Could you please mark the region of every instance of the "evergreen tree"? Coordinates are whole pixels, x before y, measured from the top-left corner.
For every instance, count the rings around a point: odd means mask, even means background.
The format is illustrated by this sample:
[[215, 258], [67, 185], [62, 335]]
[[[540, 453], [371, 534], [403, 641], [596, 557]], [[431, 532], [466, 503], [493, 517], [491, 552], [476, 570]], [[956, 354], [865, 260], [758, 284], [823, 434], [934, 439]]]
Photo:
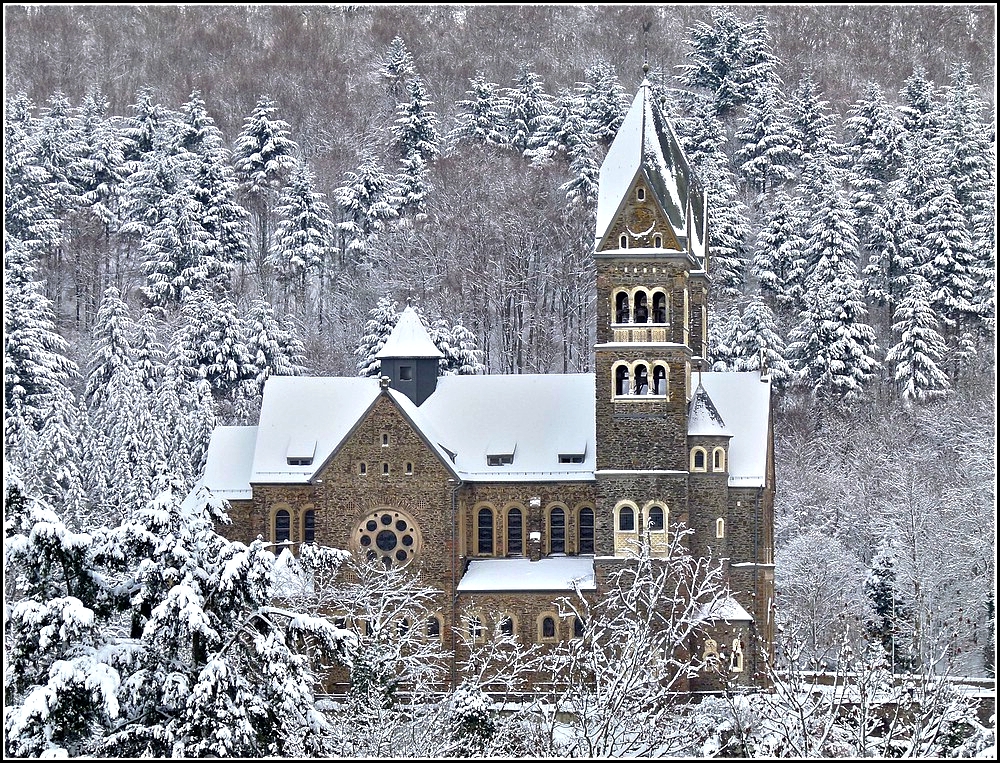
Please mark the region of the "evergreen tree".
[[125, 175], [125, 155], [123, 139], [108, 114], [109, 104], [103, 92], [96, 86], [88, 90], [79, 109], [80, 136], [83, 150], [76, 163], [73, 174], [78, 185], [81, 202], [90, 214], [101, 226], [106, 243], [119, 224], [119, 199]]
[[54, 400], [49, 408], [30, 461], [32, 468], [25, 470], [25, 486], [31, 494], [37, 496], [55, 511], [67, 525], [78, 531], [85, 529], [84, 521], [87, 513], [87, 503], [79, 457], [81, 450], [80, 428], [76, 418], [75, 401], [67, 395], [60, 400]]
[[946, 355], [946, 344], [937, 330], [938, 319], [930, 303], [930, 290], [925, 281], [918, 274], [910, 280], [908, 291], [895, 312], [893, 330], [899, 336], [899, 342], [888, 351], [886, 359], [903, 401], [927, 402], [945, 396], [950, 386], [947, 376], [937, 365]]
[[87, 376], [84, 398], [93, 410], [104, 405], [108, 385], [112, 377], [123, 367], [133, 369], [135, 360], [132, 345], [135, 330], [128, 308], [115, 287], [109, 287], [106, 291], [99, 310], [93, 332], [93, 342], [90, 354], [90, 369]]
[[805, 257], [806, 241], [803, 235], [808, 216], [797, 196], [791, 196], [781, 187], [772, 193], [764, 211], [764, 221], [757, 235], [750, 270], [752, 275], [757, 281], [762, 294], [768, 297], [776, 307], [797, 310], [802, 307], [805, 288]]
[[577, 94], [563, 87], [553, 100], [551, 109], [539, 118], [538, 125], [530, 147], [525, 151], [525, 157], [538, 166], [548, 164], [558, 157], [568, 158], [572, 147], [584, 141], [588, 147], [594, 147], [594, 140], [590, 133], [592, 126], [588, 123], [584, 114], [585, 106]]
[[432, 341], [443, 356], [439, 362], [439, 375], [468, 375], [485, 373], [486, 369], [482, 361], [483, 353], [478, 347], [477, 337], [460, 322], [449, 327], [449, 322], [445, 319], [439, 319], [427, 330]]
[[466, 91], [467, 98], [456, 102], [457, 113], [454, 126], [448, 135], [448, 141], [451, 146], [456, 147], [469, 143], [488, 146], [504, 146], [502, 99], [499, 93], [499, 86], [488, 81], [482, 73], [478, 73], [470, 81], [470, 89]]
[[397, 302], [388, 297], [381, 297], [375, 307], [368, 311], [368, 317], [365, 323], [361, 341], [354, 354], [358, 357], [357, 366], [359, 376], [378, 376], [380, 372], [380, 360], [375, 356], [380, 352], [392, 331], [398, 321], [399, 313], [397, 309]]
[[364, 158], [357, 172], [349, 172], [346, 184], [338, 188], [334, 193], [336, 204], [344, 219], [336, 226], [346, 244], [339, 249], [356, 260], [362, 260], [367, 256], [371, 240], [388, 227], [389, 223], [398, 217], [399, 201], [396, 188], [375, 156], [370, 154]]
[[504, 90], [505, 143], [519, 155], [524, 155], [525, 151], [533, 146], [536, 132], [540, 127], [545, 116], [551, 109], [552, 98], [545, 92], [541, 78], [526, 65], [522, 65], [513, 87]]
[[151, 311], [143, 311], [135, 323], [132, 346], [133, 358], [133, 367], [139, 381], [151, 392], [156, 390], [158, 382], [163, 375], [166, 362], [166, 351], [159, 338], [156, 321]]
[[13, 247], [12, 240], [17, 239], [25, 249], [24, 257], [30, 259], [55, 247], [61, 236], [59, 221], [53, 216], [55, 192], [50, 174], [39, 162], [35, 120], [32, 115], [34, 106], [24, 93], [19, 93], [7, 100], [4, 125], [4, 223], [5, 251]]
[[401, 222], [408, 221], [419, 223], [426, 220], [426, 198], [432, 187], [428, 179], [429, 170], [419, 154], [415, 153], [403, 161], [400, 171], [395, 177], [396, 192], [398, 199], [398, 212]]
[[866, 291], [875, 304], [888, 305], [892, 313], [909, 286], [914, 266], [922, 259], [921, 231], [916, 222], [916, 213], [902, 189], [902, 181], [896, 180], [883, 186], [879, 195], [872, 205], [868, 223], [868, 237], [866, 243], [869, 256], [863, 271]]
[[899, 639], [901, 626], [908, 616], [906, 605], [898, 589], [894, 553], [890, 543], [883, 541], [872, 561], [872, 566], [865, 584], [865, 594], [871, 605], [871, 618], [868, 624], [869, 635], [880, 643], [891, 663], [893, 670], [909, 671], [913, 666], [908, 657], [908, 649], [898, 648], [897, 641], [901, 640], [908, 645], [908, 638]]
[[793, 378], [793, 372], [785, 357], [785, 343], [778, 331], [774, 315], [770, 308], [759, 297], [752, 300], [744, 309], [739, 321], [735, 336], [730, 348], [733, 371], [765, 371], [770, 377], [774, 388], [780, 390], [789, 385]]
[[378, 71], [385, 85], [388, 96], [395, 100], [401, 95], [411, 77], [415, 75], [414, 61], [412, 55], [407, 49], [404, 42], [400, 37], [396, 35], [391, 42], [380, 63]]
[[415, 75], [408, 84], [409, 100], [398, 103], [397, 118], [392, 128], [393, 144], [402, 160], [406, 160], [417, 154], [426, 165], [432, 163], [440, 153], [440, 135], [438, 129], [438, 116], [430, 107], [433, 103], [427, 99], [422, 80]]
[[309, 279], [321, 273], [328, 260], [334, 230], [330, 210], [324, 199], [324, 195], [315, 191], [315, 177], [309, 166], [303, 162], [296, 169], [282, 192], [277, 210], [278, 220], [270, 256], [270, 261], [277, 275], [278, 281], [283, 284], [287, 294], [293, 286], [297, 288], [297, 302], [302, 303], [306, 300]]
[[691, 63], [682, 65], [678, 80], [685, 86], [706, 90], [711, 94], [712, 110], [718, 118], [724, 119], [749, 101], [758, 87], [775, 83], [777, 61], [770, 49], [770, 39], [764, 16], [759, 14], [752, 23], [743, 23], [736, 14], [726, 8], [713, 8], [711, 12], [712, 23], [698, 22], [689, 32], [689, 38], [683, 41], [689, 49], [684, 55]]
[[245, 380], [255, 378], [258, 372], [248, 354], [243, 326], [233, 303], [227, 299], [217, 301], [202, 293], [196, 293], [185, 301], [182, 312], [182, 323], [175, 336], [174, 342], [177, 348], [175, 359], [186, 379], [207, 381], [214, 394], [218, 397], [225, 398]]
[[853, 213], [846, 198], [838, 173], [825, 160], [814, 164], [807, 180], [811, 213], [805, 233], [805, 281], [808, 288], [820, 288], [824, 285], [855, 272], [860, 257]]
[[852, 106], [843, 124], [850, 137], [846, 147], [847, 154], [851, 162], [852, 204], [859, 219], [866, 220], [875, 214], [885, 186], [897, 178], [905, 157], [903, 145], [904, 130], [891, 106], [886, 101], [878, 85], [871, 82], [866, 85], [862, 98]]
[[755, 90], [746, 104], [745, 113], [739, 120], [736, 136], [742, 146], [734, 154], [739, 178], [752, 188], [762, 193], [794, 180], [795, 174], [791, 168], [795, 164], [794, 153], [794, 142], [787, 119], [782, 108], [784, 97], [777, 83], [772, 85], [764, 82]]
[[42, 292], [44, 286], [34, 279], [34, 267], [30, 264], [25, 245], [15, 239], [7, 238], [4, 264], [4, 364], [5, 446], [10, 447], [19, 440], [18, 428], [25, 425], [36, 432], [41, 430], [50, 407], [71, 396], [70, 387], [78, 375], [77, 366], [66, 356], [70, 345], [56, 332], [52, 304]]
[[804, 173], [818, 174], [827, 170], [830, 164], [835, 162], [842, 153], [842, 149], [836, 141], [836, 118], [830, 110], [828, 101], [821, 98], [816, 83], [809, 74], [801, 79], [799, 84], [790, 96], [789, 109], [789, 132], [792, 142], [793, 154], [797, 163]]
[[610, 147], [624, 119], [632, 100], [621, 84], [613, 67], [607, 61], [599, 60], [588, 67], [585, 72], [585, 81], [576, 85], [577, 102], [581, 108], [588, 132], [595, 142], [602, 145], [606, 149]]
[[258, 100], [253, 112], [246, 119], [240, 134], [235, 141], [233, 163], [237, 179], [246, 198], [256, 234], [255, 253], [258, 269], [262, 270], [265, 265], [271, 242], [271, 215], [280, 189], [297, 163], [296, 156], [299, 147], [288, 137], [289, 125], [282, 120], [272, 118], [278, 108], [271, 99], [265, 97]]
[[270, 304], [261, 296], [253, 301], [244, 321], [245, 346], [249, 364], [255, 372], [249, 380], [253, 385], [255, 394], [260, 395], [267, 378], [273, 375], [288, 376], [301, 375], [305, 370], [302, 364], [304, 357], [304, 346], [297, 336], [291, 323], [282, 324], [278, 321]]

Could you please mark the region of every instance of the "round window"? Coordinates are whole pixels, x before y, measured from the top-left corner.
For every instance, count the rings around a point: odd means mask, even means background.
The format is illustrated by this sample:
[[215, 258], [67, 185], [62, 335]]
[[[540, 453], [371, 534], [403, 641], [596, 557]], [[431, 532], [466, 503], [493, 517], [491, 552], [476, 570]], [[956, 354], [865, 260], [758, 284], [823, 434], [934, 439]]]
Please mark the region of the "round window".
[[420, 532], [414, 521], [403, 512], [383, 508], [372, 512], [363, 518], [359, 523], [352, 539], [356, 550], [363, 551], [370, 562], [382, 564], [387, 569], [395, 565], [400, 567], [407, 564], [418, 554], [420, 543]]

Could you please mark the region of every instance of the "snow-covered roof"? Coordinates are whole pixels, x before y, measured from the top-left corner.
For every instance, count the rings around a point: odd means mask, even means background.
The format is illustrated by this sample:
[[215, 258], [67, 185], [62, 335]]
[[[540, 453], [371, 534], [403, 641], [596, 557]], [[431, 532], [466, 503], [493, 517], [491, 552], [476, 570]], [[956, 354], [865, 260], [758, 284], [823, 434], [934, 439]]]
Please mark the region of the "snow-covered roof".
[[[463, 479], [486, 481], [565, 480], [592, 480], [595, 467], [595, 378], [593, 374], [460, 375], [440, 377], [436, 390], [419, 408], [420, 415], [432, 422], [446, 447], [456, 454], [455, 467]], [[491, 466], [486, 457], [513, 454], [512, 463]], [[560, 463], [560, 456], [582, 456], [581, 463]]]
[[205, 469], [201, 482], [210, 487], [215, 496], [229, 500], [240, 499], [246, 500], [252, 497], [250, 482], [253, 457], [257, 436], [257, 427], [220, 426], [215, 429], [211, 436], [207, 452]]
[[[545, 375], [473, 375], [440, 377], [435, 392], [418, 408], [407, 396], [392, 389], [387, 392], [448, 468], [463, 480], [481, 482], [592, 481], [596, 470], [595, 383], [594, 374], [549, 374]], [[250, 498], [251, 483], [304, 483], [310, 480], [345, 439], [380, 394], [379, 379], [361, 377], [274, 377], [266, 382], [258, 427], [220, 427], [212, 437], [203, 481], [215, 494], [229, 499]], [[703, 390], [731, 438], [728, 461], [730, 486], [756, 487], [765, 485], [771, 384], [761, 381], [758, 373], [706, 373], [700, 374]], [[492, 465], [487, 457], [513, 454], [513, 459], [494, 459]]]
[[705, 207], [704, 194], [696, 184], [692, 172], [673, 128], [655, 101], [649, 81], [644, 79], [607, 154], [600, 170], [598, 204], [596, 218], [596, 240], [599, 246], [621, 208], [636, 177], [641, 172], [678, 238], [685, 241], [695, 256], [703, 258], [705, 254]]
[[709, 606], [704, 607], [700, 614], [703, 619], [712, 620], [722, 620], [732, 622], [752, 622], [754, 618], [736, 599], [731, 596], [727, 596], [716, 600]]
[[573, 591], [577, 585], [582, 590], [596, 590], [596, 583], [593, 558], [584, 556], [548, 556], [533, 562], [525, 558], [507, 558], [472, 560], [457, 587], [459, 593], [482, 592], [533, 591]]
[[444, 356], [435, 346], [415, 311], [411, 306], [407, 306], [400, 315], [396, 324], [382, 348], [375, 357], [379, 359], [386, 358], [440, 358]]
[[706, 372], [701, 374], [701, 383], [707, 392], [726, 425], [728, 432], [732, 434], [728, 452], [729, 486], [734, 487], [762, 487], [766, 482], [771, 385], [769, 381], [762, 381], [758, 372]]
[[688, 423], [688, 436], [731, 436], [731, 432], [727, 428], [724, 420], [703, 385], [700, 382], [689, 404]]
[[[380, 391], [379, 380], [372, 377], [293, 377], [271, 376], [265, 384], [250, 477], [250, 482], [277, 483], [301, 483], [309, 480], [323, 462], [339, 445], [376, 398]], [[289, 463], [289, 448], [312, 439], [316, 442], [313, 461], [299, 460], [293, 464]]]

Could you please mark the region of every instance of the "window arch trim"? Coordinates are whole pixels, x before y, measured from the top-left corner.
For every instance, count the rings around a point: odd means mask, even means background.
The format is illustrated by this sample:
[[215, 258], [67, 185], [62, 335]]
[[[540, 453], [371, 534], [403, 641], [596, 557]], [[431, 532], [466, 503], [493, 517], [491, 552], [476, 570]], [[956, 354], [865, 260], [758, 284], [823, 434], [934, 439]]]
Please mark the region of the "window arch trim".
[[[690, 470], [693, 472], [706, 472], [708, 469], [708, 455], [705, 448], [700, 446], [696, 446], [691, 449], [690, 462]], [[701, 466], [697, 465], [699, 454], [701, 458]]]

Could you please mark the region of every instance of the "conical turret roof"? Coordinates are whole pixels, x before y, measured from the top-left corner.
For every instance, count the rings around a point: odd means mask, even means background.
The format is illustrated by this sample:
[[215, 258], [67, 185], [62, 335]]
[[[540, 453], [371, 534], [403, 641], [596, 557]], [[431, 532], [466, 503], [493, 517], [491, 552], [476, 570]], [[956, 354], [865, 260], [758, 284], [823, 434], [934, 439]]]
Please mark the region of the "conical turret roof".
[[430, 338], [419, 317], [411, 306], [407, 306], [401, 314], [394, 328], [383, 347], [376, 355], [377, 359], [390, 358], [440, 358], [444, 355], [439, 351]]

